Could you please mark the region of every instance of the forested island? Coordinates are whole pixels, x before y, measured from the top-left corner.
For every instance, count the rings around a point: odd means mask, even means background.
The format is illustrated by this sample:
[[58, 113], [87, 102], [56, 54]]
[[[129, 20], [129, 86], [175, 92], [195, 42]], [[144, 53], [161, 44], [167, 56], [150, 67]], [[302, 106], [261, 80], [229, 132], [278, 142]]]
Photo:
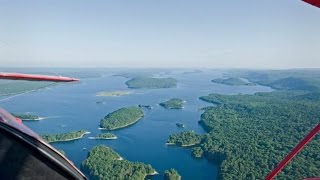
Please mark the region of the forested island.
[[162, 106], [167, 109], [182, 109], [184, 104], [184, 101], [181, 99], [177, 98], [173, 98], [165, 102], [160, 103], [159, 105]]
[[173, 144], [179, 146], [184, 146], [184, 147], [188, 146], [192, 146], [200, 143], [202, 139], [202, 137], [201, 135], [197, 135], [193, 130], [188, 130], [190, 131], [185, 131], [175, 134], [170, 135], [168, 141], [167, 139], [167, 144], [169, 145]]
[[130, 91], [101, 91], [103, 92], [99, 92], [95, 95], [98, 96], [104, 96], [108, 97], [108, 96], [112, 97], [116, 97], [126, 95], [132, 94], [134, 92]]
[[85, 134], [87, 134], [91, 133], [85, 130], [78, 130], [80, 131], [76, 131], [65, 133], [57, 134], [45, 135], [41, 135], [42, 138], [49, 143], [56, 142], [70, 141], [75, 140], [82, 138]]
[[117, 136], [111, 133], [103, 133], [101, 134], [100, 134], [95, 137], [89, 137], [89, 139], [104, 139], [108, 140], [113, 139], [117, 139]]
[[106, 130], [113, 130], [125, 127], [135, 123], [136, 122], [141, 119], [144, 115], [143, 111], [138, 107], [136, 106], [133, 106], [129, 107], [125, 107], [117, 110], [105, 116], [100, 122], [100, 127]]
[[225, 78], [227, 79], [221, 78], [213, 79], [211, 82], [222, 84], [236, 86], [241, 86], [239, 85], [248, 86], [256, 85], [255, 83], [247, 82], [244, 81], [238, 78], [230, 77], [232, 78]]
[[87, 159], [84, 160], [81, 165], [81, 169], [89, 173], [93, 180], [94, 179], [108, 180], [113, 179], [126, 179], [137, 180], [144, 179], [148, 175], [153, 175], [157, 173], [153, 167], [140, 162], [131, 162], [122, 158], [117, 152], [108, 147], [103, 145], [99, 145], [94, 147], [88, 154]]
[[186, 127], [183, 125], [185, 124], [180, 123], [176, 123], [176, 126], [182, 128]]
[[138, 89], [144, 88], [148, 89], [165, 88], [172, 88], [177, 87], [177, 80], [173, 78], [160, 78], [142, 77], [136, 77], [127, 81], [126, 84], [129, 87], [127, 88]]
[[181, 180], [181, 177], [178, 172], [174, 169], [169, 169], [171, 170], [165, 170], [164, 173], [164, 180]]
[[18, 113], [10, 113], [17, 118], [20, 118], [22, 120], [31, 120], [29, 121], [36, 120], [41, 120], [41, 118], [37, 115], [32, 114]]

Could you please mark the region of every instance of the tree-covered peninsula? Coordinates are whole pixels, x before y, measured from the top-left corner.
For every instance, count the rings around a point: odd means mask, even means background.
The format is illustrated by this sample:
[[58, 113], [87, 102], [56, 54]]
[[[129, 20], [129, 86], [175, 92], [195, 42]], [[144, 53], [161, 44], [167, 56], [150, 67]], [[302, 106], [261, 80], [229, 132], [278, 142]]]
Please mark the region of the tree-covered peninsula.
[[125, 127], [135, 123], [136, 122], [141, 119], [144, 115], [143, 111], [138, 107], [136, 106], [133, 106], [129, 107], [125, 107], [117, 110], [105, 116], [100, 122], [100, 127], [106, 130], [113, 130]]
[[164, 173], [164, 180], [181, 180], [181, 177], [177, 170], [173, 169], [169, 169], [171, 170], [165, 170]]
[[215, 83], [228, 85], [237, 86], [243, 85], [244, 86], [250, 86], [255, 85], [255, 83], [247, 82], [244, 81], [238, 78], [230, 77], [232, 78], [225, 78], [227, 79], [221, 78], [214, 79], [210, 82], [214, 82]]
[[42, 138], [46, 141], [50, 143], [54, 142], [58, 142], [69, 141], [76, 140], [81, 138], [86, 134], [87, 134], [91, 133], [85, 130], [80, 130], [78, 131], [69, 132], [65, 133], [57, 134], [45, 135], [41, 135]]
[[107, 180], [113, 179], [140, 180], [144, 179], [148, 175], [153, 175], [157, 173], [151, 165], [147, 165], [143, 163], [139, 162], [131, 162], [122, 158], [119, 154], [110, 148], [103, 145], [99, 145], [94, 147], [88, 154], [87, 159], [84, 160], [81, 165], [81, 169], [89, 173], [92, 179]]
[[37, 115], [32, 114], [20, 113], [10, 113], [17, 118], [20, 118], [22, 120], [31, 120], [29, 121], [36, 120], [40, 120], [40, 117]]
[[184, 101], [181, 99], [177, 98], [173, 98], [169, 100], [161, 103], [158, 105], [162, 106], [167, 109], [182, 109], [184, 104]]
[[142, 77], [136, 77], [127, 81], [126, 84], [129, 87], [127, 88], [138, 89], [145, 88], [149, 89], [164, 88], [173, 88], [177, 86], [177, 80], [173, 78], [160, 78]]
[[170, 144], [174, 144], [178, 146], [192, 146], [200, 143], [202, 139], [202, 137], [201, 135], [197, 135], [194, 131], [190, 130], [189, 131], [185, 131], [175, 134], [170, 135], [168, 141], [167, 139], [167, 144], [170, 145]]

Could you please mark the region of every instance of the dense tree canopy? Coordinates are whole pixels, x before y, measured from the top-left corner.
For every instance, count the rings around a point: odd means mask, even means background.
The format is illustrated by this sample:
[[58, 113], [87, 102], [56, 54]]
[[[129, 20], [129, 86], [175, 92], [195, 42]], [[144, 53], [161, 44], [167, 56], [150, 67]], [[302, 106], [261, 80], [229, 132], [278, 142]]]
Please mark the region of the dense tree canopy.
[[171, 170], [165, 170], [164, 173], [164, 180], [181, 180], [181, 177], [178, 172], [174, 169], [169, 169]]
[[171, 98], [171, 99], [165, 102], [160, 103], [159, 105], [160, 105], [167, 109], [179, 109], [183, 108], [184, 102], [182, 99], [176, 98]]
[[[211, 94], [200, 99], [213, 103], [218, 106], [209, 108], [202, 114], [200, 123], [208, 132], [204, 137], [202, 143], [197, 147], [193, 149], [192, 154], [197, 157], [204, 156], [216, 162], [221, 163], [219, 177], [223, 179], [260, 179], [266, 176], [293, 147], [320, 121], [320, 105], [319, 101], [311, 100], [314, 95], [318, 96], [313, 92], [295, 92], [277, 91], [269, 93], [257, 93], [254, 95], [227, 95]], [[320, 158], [319, 154], [320, 150], [320, 139], [318, 135], [285, 169], [277, 178], [296, 179], [300, 179], [304, 177], [309, 177], [320, 176]], [[302, 100], [296, 100], [305, 96], [309, 98]]]
[[117, 136], [111, 133], [103, 133], [98, 135], [97, 134], [96, 139], [116, 139], [117, 137]]
[[219, 78], [213, 79], [212, 82], [221, 84], [230, 85], [238, 86], [241, 85], [247, 85], [245, 86], [255, 85], [255, 83], [247, 82], [244, 81], [238, 78], [230, 77], [232, 78], [225, 78], [227, 79]]
[[177, 80], [173, 78], [159, 78], [141, 77], [136, 77], [127, 81], [126, 83], [129, 89], [130, 88], [136, 89], [145, 88], [153, 88], [151, 89], [158, 88], [172, 88], [177, 86]]
[[194, 131], [190, 130], [189, 131], [185, 131], [175, 134], [170, 135], [168, 140], [167, 143], [170, 144], [175, 144], [179, 146], [190, 146], [195, 145], [200, 143], [202, 139], [201, 135], [197, 135]]
[[67, 141], [75, 140], [83, 137], [84, 134], [88, 133], [87, 131], [83, 130], [78, 130], [80, 131], [76, 131], [65, 133], [57, 134], [45, 135], [41, 135], [41, 137], [45, 140], [50, 143], [52, 142]]
[[137, 162], [131, 162], [127, 160], [122, 159], [118, 153], [111, 149], [103, 145], [99, 145], [94, 147], [88, 154], [87, 158], [82, 163], [81, 168], [89, 173], [92, 178], [93, 179], [112, 180], [110, 179], [121, 180], [140, 180], [144, 179], [146, 175], [151, 175], [155, 173], [155, 169], [152, 168], [151, 165], [147, 165], [143, 163]]
[[130, 106], [132, 107], [125, 107], [117, 110], [105, 116], [100, 122], [100, 126], [101, 128], [105, 128], [107, 130], [113, 130], [125, 127], [134, 123], [141, 119], [144, 115], [143, 111], [138, 107], [134, 106]]
[[11, 113], [12, 115], [23, 120], [38, 120], [39, 118], [39, 116], [38, 115], [30, 114], [16, 113]]

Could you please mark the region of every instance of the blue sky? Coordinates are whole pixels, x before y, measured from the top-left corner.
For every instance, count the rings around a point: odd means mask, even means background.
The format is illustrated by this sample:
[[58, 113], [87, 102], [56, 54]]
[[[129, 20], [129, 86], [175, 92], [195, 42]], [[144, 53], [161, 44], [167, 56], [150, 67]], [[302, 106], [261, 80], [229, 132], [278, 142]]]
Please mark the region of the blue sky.
[[238, 1], [192, 0], [126, 0], [58, 0], [54, 1], [36, 0], [0, 0], [0, 66], [7, 66], [102, 67], [181, 67], [238, 68], [293, 68], [320, 67], [320, 10], [298, 0], [244, 0]]

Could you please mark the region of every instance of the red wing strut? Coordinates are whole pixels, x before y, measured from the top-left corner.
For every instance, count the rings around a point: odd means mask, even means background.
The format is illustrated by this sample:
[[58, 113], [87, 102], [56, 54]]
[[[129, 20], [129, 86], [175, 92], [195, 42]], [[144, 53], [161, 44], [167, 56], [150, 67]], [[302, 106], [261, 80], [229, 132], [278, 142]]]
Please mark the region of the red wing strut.
[[39, 81], [45, 81], [62, 82], [66, 82], [79, 81], [78, 79], [66, 77], [58, 76], [54, 76], [40, 75], [30, 74], [12, 73], [4, 73], [0, 72], [0, 79], [4, 79], [19, 80]]
[[308, 142], [312, 140], [320, 130], [320, 123], [301, 141], [300, 142], [279, 164], [271, 173], [269, 173], [265, 179], [266, 180], [272, 180], [291, 160], [293, 158], [301, 151]]
[[317, 7], [320, 8], [320, 0], [302, 0], [305, 2]]

